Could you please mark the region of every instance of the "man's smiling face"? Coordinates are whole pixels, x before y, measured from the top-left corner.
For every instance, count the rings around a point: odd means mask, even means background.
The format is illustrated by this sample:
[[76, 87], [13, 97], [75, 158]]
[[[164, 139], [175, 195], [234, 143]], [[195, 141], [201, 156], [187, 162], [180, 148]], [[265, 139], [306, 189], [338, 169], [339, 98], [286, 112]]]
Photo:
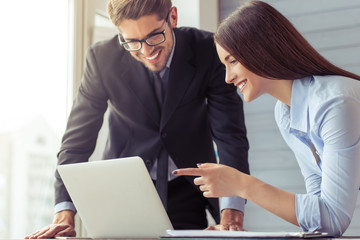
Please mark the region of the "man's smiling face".
[[176, 8], [172, 8], [169, 13], [169, 18], [168, 22], [164, 19], [159, 20], [156, 14], [144, 16], [136, 20], [128, 19], [123, 20], [119, 25], [119, 29], [123, 38], [125, 42], [135, 40], [140, 40], [145, 39], [153, 34], [163, 32], [166, 28], [165, 35], [165, 41], [159, 44], [160, 45], [150, 46], [146, 42], [142, 42], [142, 46], [140, 50], [130, 52], [131, 55], [140, 62], [144, 63], [147, 68], [154, 72], [158, 72], [162, 70], [165, 66], [168, 60], [171, 53], [174, 42], [172, 32], [172, 28], [176, 26], [177, 13]]

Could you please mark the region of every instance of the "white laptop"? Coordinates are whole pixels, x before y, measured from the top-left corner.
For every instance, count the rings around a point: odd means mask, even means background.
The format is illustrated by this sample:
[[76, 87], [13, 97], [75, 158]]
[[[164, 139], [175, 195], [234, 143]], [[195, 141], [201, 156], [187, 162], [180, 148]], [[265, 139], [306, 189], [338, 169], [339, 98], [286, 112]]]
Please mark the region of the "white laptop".
[[143, 161], [140, 157], [130, 157], [117, 159], [62, 165], [58, 166], [58, 170], [82, 221], [88, 233], [89, 237], [94, 238], [155, 238], [165, 235], [167, 230], [173, 228]]

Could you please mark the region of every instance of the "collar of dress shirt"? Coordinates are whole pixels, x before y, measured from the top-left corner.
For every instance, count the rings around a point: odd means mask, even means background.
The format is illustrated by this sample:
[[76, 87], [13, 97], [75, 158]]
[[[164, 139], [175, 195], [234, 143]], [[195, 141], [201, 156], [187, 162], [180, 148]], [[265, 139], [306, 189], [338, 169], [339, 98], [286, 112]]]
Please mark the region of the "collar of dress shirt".
[[282, 117], [280, 122], [281, 126], [285, 129], [289, 129], [290, 132], [296, 131], [300, 131], [306, 133], [308, 130], [308, 92], [310, 84], [313, 80], [313, 77], [304, 77], [306, 78], [295, 80], [293, 81], [291, 101], [291, 105], [290, 107], [283, 103], [281, 103], [281, 115]]
[[313, 81], [313, 77], [305, 77], [305, 78], [293, 81], [292, 92], [290, 111], [290, 128], [306, 133], [308, 130], [308, 95], [310, 83]]
[[164, 69], [159, 72], [161, 73], [159, 73], [161, 78], [163, 78], [167, 69], [170, 69], [170, 67], [172, 60], [173, 56], [176, 43], [175, 35], [172, 29], [172, 33], [174, 41], [172, 42], [174, 42], [173, 47], [168, 60]]

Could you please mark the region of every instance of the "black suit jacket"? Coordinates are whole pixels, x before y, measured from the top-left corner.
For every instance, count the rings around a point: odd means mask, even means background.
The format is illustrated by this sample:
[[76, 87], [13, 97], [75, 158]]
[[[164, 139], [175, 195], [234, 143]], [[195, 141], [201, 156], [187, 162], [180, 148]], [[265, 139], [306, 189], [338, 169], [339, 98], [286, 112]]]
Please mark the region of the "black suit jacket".
[[[142, 63], [136, 60], [123, 48], [119, 45], [117, 37], [97, 43], [88, 50], [86, 66], [81, 84], [70, 115], [60, 151], [58, 155], [59, 164], [66, 164], [87, 161], [94, 149], [98, 133], [103, 121], [103, 116], [108, 107], [110, 111], [109, 120], [109, 134], [104, 155], [104, 159], [133, 156], [137, 155], [143, 158], [149, 170], [163, 144], [166, 148], [169, 154], [179, 168], [190, 167], [196, 167], [196, 163], [209, 162], [216, 162], [213, 139], [216, 143], [221, 163], [229, 165], [249, 174], [247, 156], [248, 146], [241, 99], [236, 92], [236, 88], [225, 83], [225, 71], [218, 58], [211, 33], [189, 28], [177, 28], [173, 30], [176, 38], [176, 44], [170, 68], [169, 79], [161, 115], [151, 83], [149, 72]], [[71, 200], [57, 172], [56, 174], [56, 203]], [[216, 215], [217, 199], [209, 199], [214, 210]]]

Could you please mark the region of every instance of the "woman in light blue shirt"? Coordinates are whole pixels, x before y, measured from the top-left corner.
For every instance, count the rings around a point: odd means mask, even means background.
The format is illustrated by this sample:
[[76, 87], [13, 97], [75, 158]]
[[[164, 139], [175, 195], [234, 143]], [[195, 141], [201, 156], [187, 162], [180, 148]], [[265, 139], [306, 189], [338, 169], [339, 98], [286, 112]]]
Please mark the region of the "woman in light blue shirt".
[[295, 155], [304, 177], [307, 190], [307, 194], [295, 194], [284, 191], [265, 183], [254, 177], [220, 164], [202, 164], [196, 169], [177, 169], [173, 174], [198, 176], [194, 181], [207, 197], [240, 196], [255, 203], [289, 222], [301, 227], [303, 231], [316, 231], [327, 232], [334, 236], [341, 236], [350, 224], [355, 207], [360, 185], [360, 77], [335, 66], [325, 59], [315, 50], [309, 44], [284, 16], [268, 4], [258, 1], [253, 1], [243, 5], [225, 20], [219, 27], [215, 35], [215, 41], [220, 59], [226, 67], [226, 82], [238, 86], [247, 103], [266, 93], [278, 99], [275, 109], [275, 118], [283, 137]]

